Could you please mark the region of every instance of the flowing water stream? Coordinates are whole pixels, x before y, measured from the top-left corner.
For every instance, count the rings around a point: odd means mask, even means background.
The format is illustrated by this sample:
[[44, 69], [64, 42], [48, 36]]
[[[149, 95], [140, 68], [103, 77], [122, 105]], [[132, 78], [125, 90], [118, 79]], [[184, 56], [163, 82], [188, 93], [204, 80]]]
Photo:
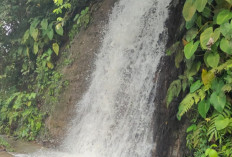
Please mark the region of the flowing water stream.
[[[155, 107], [153, 103], [155, 92], [155, 84], [153, 79], [155, 75], [159, 61], [164, 53], [165, 45], [165, 21], [168, 16], [168, 6], [171, 0], [120, 0], [115, 6], [109, 18], [109, 23], [105, 31], [105, 35], [100, 49], [95, 62], [95, 69], [91, 77], [91, 82], [87, 91], [80, 102], [76, 104], [76, 115], [73, 120], [67, 136], [58, 151], [43, 151], [28, 155], [21, 155], [19, 156], [40, 157], [151, 157], [151, 151], [154, 146], [153, 139], [152, 122], [152, 118]], [[162, 33], [162, 41], [160, 37]]]

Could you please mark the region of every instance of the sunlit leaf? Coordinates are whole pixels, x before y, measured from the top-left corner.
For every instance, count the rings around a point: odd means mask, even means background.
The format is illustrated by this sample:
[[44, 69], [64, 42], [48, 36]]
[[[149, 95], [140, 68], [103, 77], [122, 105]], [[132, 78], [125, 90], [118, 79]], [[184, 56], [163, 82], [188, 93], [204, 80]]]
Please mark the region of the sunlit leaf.
[[220, 57], [218, 53], [211, 53], [207, 56], [207, 60], [206, 58], [208, 64], [210, 67], [215, 68], [218, 66], [220, 59]]
[[196, 11], [196, 6], [195, 8], [194, 1], [192, 0], [186, 0], [185, 4], [184, 5], [183, 11], [182, 12], [184, 17], [186, 21], [190, 21], [194, 15]]
[[203, 118], [205, 119], [208, 112], [210, 108], [210, 104], [209, 101], [206, 101], [205, 100], [201, 101], [198, 105], [198, 112], [202, 117]]
[[199, 45], [199, 41], [198, 41], [194, 43], [193, 42], [192, 40], [191, 42], [187, 44], [184, 48], [184, 53], [186, 58], [189, 59], [190, 59], [197, 49]]
[[220, 47], [223, 52], [230, 54], [232, 54], [232, 42], [224, 38], [223, 37], [220, 43]]
[[226, 22], [232, 18], [232, 14], [230, 10], [227, 10], [225, 9], [221, 11], [217, 16], [217, 21], [216, 19], [217, 23], [218, 24], [220, 25]]
[[53, 43], [52, 47], [53, 49], [53, 50], [58, 57], [59, 54], [59, 45], [57, 43]]
[[208, 0], [197, 0], [194, 2], [195, 8], [198, 10], [196, 11], [202, 12], [204, 9], [206, 5]]
[[57, 24], [55, 28], [55, 29], [57, 33], [58, 34], [62, 36], [63, 36], [63, 28], [61, 24]]

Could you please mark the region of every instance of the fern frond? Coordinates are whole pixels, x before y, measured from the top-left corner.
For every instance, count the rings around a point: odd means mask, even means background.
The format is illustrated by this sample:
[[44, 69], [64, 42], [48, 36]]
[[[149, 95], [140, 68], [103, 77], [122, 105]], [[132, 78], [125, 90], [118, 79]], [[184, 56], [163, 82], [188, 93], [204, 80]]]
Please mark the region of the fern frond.
[[204, 99], [206, 95], [206, 88], [205, 86], [203, 87], [200, 89], [199, 89], [193, 93], [188, 94], [183, 100], [180, 104], [179, 106], [179, 110], [177, 114], [177, 118], [180, 120], [183, 115], [190, 110], [193, 105], [198, 103], [203, 100], [204, 100]]
[[172, 102], [173, 98], [178, 97], [180, 93], [181, 89], [181, 82], [179, 79], [174, 81], [170, 84], [167, 94], [166, 99], [166, 104], [168, 108], [170, 106], [168, 105]]

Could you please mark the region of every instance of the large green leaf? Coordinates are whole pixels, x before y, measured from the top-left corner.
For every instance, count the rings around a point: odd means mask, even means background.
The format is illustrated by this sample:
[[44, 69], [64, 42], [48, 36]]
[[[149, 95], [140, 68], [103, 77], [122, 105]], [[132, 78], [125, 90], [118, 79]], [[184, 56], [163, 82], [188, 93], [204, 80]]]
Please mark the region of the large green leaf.
[[203, 84], [200, 80], [198, 80], [192, 84], [190, 88], [190, 93], [192, 93], [199, 89]]
[[220, 36], [220, 32], [221, 34], [220, 29], [221, 28], [217, 28], [217, 30], [216, 28], [212, 34], [211, 33], [211, 38], [213, 38], [214, 43], [216, 43]]
[[197, 49], [199, 45], [199, 41], [198, 41], [194, 43], [193, 42], [192, 40], [191, 42], [187, 44], [184, 48], [184, 53], [186, 58], [189, 59], [190, 59]]
[[232, 18], [232, 14], [230, 10], [227, 10], [225, 9], [221, 11], [220, 12], [217, 16], [216, 22], [218, 22], [216, 23], [220, 25], [226, 22]]
[[185, 4], [184, 5], [183, 11], [182, 12], [184, 17], [186, 21], [190, 21], [194, 15], [196, 11], [196, 6], [195, 8], [194, 1], [192, 0], [186, 0]]
[[55, 28], [55, 29], [57, 33], [58, 34], [62, 36], [63, 36], [63, 28], [61, 24], [57, 24]]
[[198, 29], [194, 28], [190, 29], [186, 34], [186, 40], [189, 42], [193, 40], [197, 35], [198, 33]]
[[195, 8], [198, 10], [196, 11], [202, 12], [204, 9], [206, 5], [208, 0], [197, 0], [194, 2]]
[[214, 28], [210, 27], [206, 29], [206, 31], [205, 29], [203, 33], [201, 33], [200, 38], [201, 47], [204, 49], [208, 49], [207, 46], [208, 41], [209, 42], [211, 35], [212, 33], [213, 35], [213, 29]]
[[224, 38], [223, 37], [220, 43], [220, 47], [223, 52], [230, 54], [232, 54], [232, 41], [230, 41]]
[[218, 157], [218, 154], [216, 150], [209, 148], [208, 148], [205, 153], [206, 156], [213, 157]]
[[218, 112], [222, 112], [226, 104], [226, 95], [222, 92], [219, 93], [213, 92], [210, 97], [210, 102]]
[[205, 30], [204, 31], [200, 36], [200, 41], [202, 49], [210, 49], [211, 46], [219, 39], [220, 35], [220, 29], [218, 28], [213, 31], [213, 27], [210, 27]]
[[217, 117], [215, 121], [215, 124], [216, 128], [218, 131], [221, 130], [225, 129], [229, 124], [230, 122], [229, 118], [225, 118], [221, 115]]
[[216, 68], [218, 66], [220, 59], [220, 57], [218, 53], [217, 52], [215, 53], [211, 53], [207, 55], [207, 59], [206, 59], [209, 66], [213, 68]]
[[198, 105], [198, 111], [201, 116], [205, 119], [208, 112], [210, 108], [210, 104], [209, 101], [206, 101], [205, 100], [201, 101]]
[[59, 45], [57, 43], [53, 43], [52, 47], [56, 55], [58, 56], [59, 52]]
[[232, 38], [232, 22], [228, 23], [230, 22], [228, 22], [223, 24], [220, 26], [220, 31], [225, 38], [229, 40], [230, 39]]

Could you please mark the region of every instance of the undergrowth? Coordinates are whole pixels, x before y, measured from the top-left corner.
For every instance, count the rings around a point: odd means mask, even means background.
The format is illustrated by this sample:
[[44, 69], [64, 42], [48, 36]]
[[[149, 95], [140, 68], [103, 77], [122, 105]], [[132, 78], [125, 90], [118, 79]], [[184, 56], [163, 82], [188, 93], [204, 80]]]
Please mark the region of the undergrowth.
[[185, 20], [186, 34], [183, 36], [182, 41], [178, 41], [169, 48], [167, 52], [168, 55], [174, 54], [175, 56], [176, 67], [179, 68], [180, 63], [185, 63], [185, 70], [183, 75], [179, 76], [179, 79], [174, 81], [169, 87], [166, 99], [167, 105], [168, 107], [173, 99], [179, 95], [182, 91], [188, 93], [182, 100], [179, 106], [177, 116], [178, 119], [185, 118], [184, 114], [192, 115], [191, 126], [188, 127], [187, 132], [187, 146], [192, 152], [194, 157], [232, 157], [232, 97], [231, 93], [232, 89], [232, 20], [232, 14], [231, 10], [232, 2], [231, 0], [186, 0], [182, 12]]

